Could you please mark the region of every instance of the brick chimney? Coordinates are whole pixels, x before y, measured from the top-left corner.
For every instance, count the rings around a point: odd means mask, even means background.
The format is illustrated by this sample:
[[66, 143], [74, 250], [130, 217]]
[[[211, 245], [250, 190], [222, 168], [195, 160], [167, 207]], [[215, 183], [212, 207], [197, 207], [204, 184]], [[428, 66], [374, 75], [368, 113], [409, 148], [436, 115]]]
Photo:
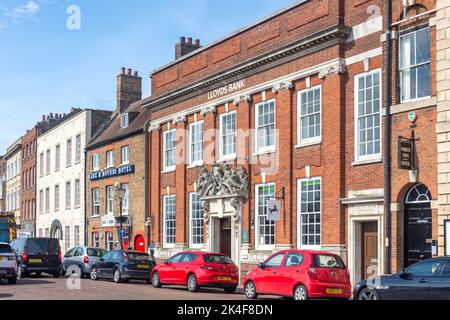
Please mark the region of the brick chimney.
[[129, 106], [129, 105], [142, 99], [142, 79], [137, 71], [133, 73], [132, 69], [126, 70], [123, 66], [120, 73], [117, 77], [117, 89], [116, 110], [121, 113], [125, 111]]
[[175, 51], [175, 58], [178, 59], [183, 56], [188, 54], [200, 48], [201, 48], [200, 41], [201, 40], [196, 39], [194, 44], [193, 40], [190, 36], [186, 42], [186, 37], [180, 37], [180, 42], [176, 44]]

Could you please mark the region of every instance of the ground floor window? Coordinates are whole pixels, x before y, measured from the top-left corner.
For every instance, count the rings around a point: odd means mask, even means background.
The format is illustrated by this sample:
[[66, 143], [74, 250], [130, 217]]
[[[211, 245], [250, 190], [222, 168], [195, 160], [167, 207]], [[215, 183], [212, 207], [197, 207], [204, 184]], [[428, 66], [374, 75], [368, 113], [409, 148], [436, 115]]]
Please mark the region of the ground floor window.
[[204, 240], [204, 220], [203, 213], [204, 205], [202, 200], [201, 202], [199, 195], [196, 193], [190, 193], [190, 215], [191, 223], [190, 221], [191, 230], [190, 235], [191, 233], [191, 247], [199, 247], [203, 246]]
[[79, 226], [75, 226], [75, 246], [79, 246], [80, 244], [80, 228]]
[[95, 232], [93, 233], [92, 234], [92, 243], [93, 247], [98, 248], [100, 245], [99, 237], [99, 233]]
[[275, 246], [275, 221], [270, 219], [267, 208], [267, 204], [268, 200], [273, 199], [275, 192], [275, 184], [268, 184], [264, 185], [260, 185], [256, 186], [255, 206], [256, 210], [256, 222], [257, 224], [256, 229], [257, 235], [256, 233], [257, 246], [258, 248], [271, 247]]
[[170, 246], [174, 245], [176, 240], [176, 197], [177, 196], [173, 195], [163, 197], [164, 222], [164, 244]]
[[65, 246], [66, 250], [70, 248], [70, 228], [71, 227], [67, 226], [65, 228]]
[[314, 179], [300, 180], [298, 186], [299, 198], [298, 202], [299, 208], [300, 236], [300, 247], [320, 247], [321, 243], [321, 178], [312, 178]]
[[109, 252], [110, 251], [114, 249], [114, 234], [111, 232], [107, 232], [106, 235], [106, 248]]

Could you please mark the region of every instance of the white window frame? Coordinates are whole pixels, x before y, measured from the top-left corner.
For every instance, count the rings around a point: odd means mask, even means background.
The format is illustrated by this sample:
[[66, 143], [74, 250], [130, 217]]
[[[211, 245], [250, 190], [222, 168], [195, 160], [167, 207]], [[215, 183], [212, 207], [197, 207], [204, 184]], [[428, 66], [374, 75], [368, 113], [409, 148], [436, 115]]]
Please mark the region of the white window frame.
[[[163, 197], [163, 242], [164, 248], [171, 248], [175, 247], [176, 243], [176, 206], [177, 208], [176, 201], [176, 195], [166, 195], [164, 196]], [[174, 198], [175, 200], [175, 213], [174, 211], [175, 219], [173, 220], [175, 223], [175, 236], [174, 243], [167, 243], [167, 230], [166, 225], [167, 221], [166, 216], [167, 211], [166, 210], [166, 200], [170, 198]]]
[[[416, 76], [416, 90], [415, 94], [416, 98], [403, 99], [403, 79], [402, 75], [403, 71], [407, 70], [411, 70], [425, 65], [429, 65], [430, 69], [430, 93], [431, 95], [431, 83], [432, 79], [431, 68], [431, 58], [432, 60], [431, 53], [431, 31], [430, 26], [424, 26], [416, 28], [409, 30], [407, 30], [399, 35], [398, 44], [399, 77], [400, 85], [399, 83], [400, 95], [400, 99], [401, 103], [421, 100], [430, 98], [432, 96], [417, 97], [419, 85], [419, 80]], [[429, 40], [430, 60], [426, 62], [414, 63], [407, 67], [402, 68], [401, 65], [402, 58], [402, 54], [401, 39], [409, 35], [414, 34], [414, 45], [417, 45], [417, 32], [428, 28]]]
[[50, 211], [50, 189], [48, 186], [45, 190], [45, 213], [49, 213]]
[[82, 156], [82, 147], [81, 134], [77, 134], [75, 138], [75, 164], [77, 164], [81, 162]]
[[59, 211], [60, 207], [60, 192], [59, 185], [55, 185], [54, 190], [54, 211]]
[[59, 143], [58, 145], [55, 146], [55, 172], [59, 171], [60, 169], [61, 152], [61, 148]]
[[73, 150], [72, 139], [70, 138], [71, 139], [67, 139], [66, 144], [66, 167], [71, 167], [72, 165], [72, 158]]
[[75, 192], [74, 207], [76, 208], [80, 208], [81, 204], [81, 181], [80, 179], [76, 179], [74, 185]]
[[98, 248], [100, 245], [100, 239], [99, 232], [93, 232], [92, 235], [92, 243], [93, 247]]
[[[323, 242], [323, 182], [322, 177], [313, 177], [305, 179], [298, 179], [297, 182], [297, 244], [298, 248], [305, 250], [313, 250], [317, 251], [320, 250]], [[301, 184], [304, 182], [309, 182], [312, 181], [320, 181], [320, 204], [321, 208], [320, 213], [320, 245], [303, 245], [302, 240], [302, 218], [301, 203], [302, 205], [301, 198]]]
[[122, 200], [122, 215], [124, 216], [128, 216], [129, 214], [130, 195], [129, 184], [127, 183], [123, 184], [122, 183], [122, 188], [125, 189], [126, 189], [126, 191]]
[[101, 155], [99, 154], [93, 154], [92, 159], [92, 171], [99, 171], [100, 169]]
[[[106, 215], [109, 216], [113, 216], [114, 214], [114, 186], [106, 186]], [[110, 191], [112, 192], [109, 192]]]
[[[121, 163], [122, 165], [126, 165], [130, 163], [130, 146], [128, 145], [121, 147]], [[124, 160], [124, 151], [126, 156], [127, 159]], [[125, 151], [126, 149], [126, 153]]]
[[[323, 94], [322, 85], [318, 85], [313, 87], [302, 90], [297, 92], [297, 143], [299, 147], [306, 146], [316, 144], [320, 144], [322, 141], [323, 127]], [[320, 134], [318, 137], [310, 138], [303, 139], [302, 134], [302, 118], [304, 117], [311, 116], [311, 114], [303, 115], [302, 112], [302, 106], [303, 100], [302, 98], [303, 94], [307, 93], [311, 91], [316, 91], [314, 90], [319, 90], [320, 96], [320, 110], [319, 114], [320, 122], [319, 120], [320, 130]]]
[[[354, 81], [354, 155], [355, 163], [360, 163], [376, 161], [381, 161], [383, 153], [383, 118], [382, 114], [383, 106], [383, 94], [382, 90], [383, 86], [382, 79], [382, 69], [376, 69], [371, 71], [362, 73], [355, 76]], [[379, 114], [380, 118], [380, 153], [370, 155], [360, 156], [359, 147], [359, 134], [360, 136], [359, 127], [359, 79], [366, 76], [371, 75], [379, 73], [380, 89], [380, 110]]]
[[[275, 152], [276, 148], [277, 140], [277, 123], [276, 119], [277, 113], [277, 106], [276, 99], [272, 99], [259, 103], [255, 104], [255, 153], [258, 154], [270, 153]], [[274, 104], [274, 145], [272, 146], [260, 147], [259, 144], [258, 133], [260, 128], [259, 127], [259, 106], [265, 104], [269, 104], [273, 102]]]
[[106, 152], [106, 160], [107, 168], [113, 168], [115, 165], [115, 161], [114, 150], [110, 150]]
[[256, 250], [265, 250], [270, 251], [275, 249], [276, 243], [276, 221], [274, 221], [274, 244], [272, 245], [261, 245], [259, 242], [259, 216], [258, 212], [259, 202], [259, 188], [264, 187], [274, 187], [274, 196], [276, 193], [276, 183], [266, 183], [264, 184], [259, 184], [255, 185], [255, 239], [255, 244]]
[[[100, 188], [94, 188], [91, 190], [92, 198], [92, 217], [96, 217], [100, 216]], [[96, 198], [97, 196], [97, 200]]]
[[[44, 213], [44, 190], [40, 189], [42, 190], [39, 190], [39, 213], [42, 214]], [[8, 203], [8, 211], [11, 211], [11, 195], [12, 194], [8, 195], [9, 200]]]
[[[204, 215], [202, 219], [195, 219], [198, 220], [203, 220], [203, 242], [200, 244], [195, 244], [194, 242], [193, 226], [194, 227], [193, 221], [194, 223], [193, 214], [193, 206], [194, 202], [193, 199], [195, 196], [199, 197], [199, 195], [195, 192], [193, 192], [189, 194], [189, 232], [190, 244], [190, 248], [195, 249], [202, 249], [204, 245], [205, 241], [205, 237], [204, 226], [205, 228]], [[200, 202], [203, 202], [201, 199]], [[203, 207], [204, 207], [204, 203], [203, 203]]]
[[80, 246], [80, 226], [76, 225], [75, 227], [74, 225], [74, 246], [76, 247]]
[[65, 188], [65, 204], [66, 210], [70, 210], [72, 205], [72, 198], [71, 200], [72, 192], [71, 181], [66, 181]]
[[[39, 176], [42, 177], [44, 176], [45, 167], [44, 152], [41, 152], [39, 156]], [[11, 178], [12, 174], [11, 170], [8, 171], [10, 172], [9, 177], [10, 179], [7, 180], [10, 180]]]
[[45, 170], [45, 174], [48, 175], [51, 173], [51, 149], [47, 149], [46, 152], [46, 161], [45, 166], [46, 166]]
[[128, 127], [129, 125], [129, 114], [127, 113], [120, 115], [120, 127], [123, 129]]
[[[223, 161], [228, 161], [233, 160], [237, 158], [237, 112], [235, 111], [231, 111], [220, 115], [219, 131], [220, 135], [220, 143], [219, 141], [220, 149], [220, 159]], [[230, 154], [224, 154], [224, 135], [223, 118], [233, 115], [235, 115], [235, 125], [236, 129], [234, 133], [235, 141], [235, 152]]]
[[[170, 129], [172, 130], [165, 131], [163, 134], [163, 168], [164, 172], [168, 172], [175, 171], [176, 169], [176, 152], [177, 148], [176, 143], [176, 129]], [[166, 153], [168, 150], [166, 150], [166, 140], [168, 135], [173, 133], [174, 134], [175, 144], [175, 148], [170, 150], [175, 150], [175, 156], [174, 154], [175, 160], [175, 165], [173, 165], [167, 166], [167, 162]]]
[[[202, 120], [193, 123], [189, 125], [189, 162], [190, 166], [203, 166], [204, 162], [204, 132], [205, 134], [204, 127], [204, 121]], [[194, 143], [196, 144], [200, 144], [201, 142], [202, 148], [202, 156], [200, 160], [194, 161], [193, 158], [193, 149], [194, 145], [193, 138], [193, 129], [196, 127], [200, 127], [201, 125], [202, 135], [202, 140]]]

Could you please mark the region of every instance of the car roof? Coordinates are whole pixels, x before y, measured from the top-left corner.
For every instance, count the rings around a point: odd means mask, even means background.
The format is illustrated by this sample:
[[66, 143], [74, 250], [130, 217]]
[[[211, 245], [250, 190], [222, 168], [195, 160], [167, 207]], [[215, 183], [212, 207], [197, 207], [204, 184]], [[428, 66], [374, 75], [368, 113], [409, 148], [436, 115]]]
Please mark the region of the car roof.
[[293, 249], [289, 249], [291, 250], [283, 250], [276, 253], [274, 254], [285, 253], [289, 252], [292, 253], [311, 254], [318, 254], [327, 255], [340, 256], [336, 253], [328, 252], [327, 251], [311, 250]]
[[0, 245], [11, 245], [8, 243], [4, 242], [0, 242]]

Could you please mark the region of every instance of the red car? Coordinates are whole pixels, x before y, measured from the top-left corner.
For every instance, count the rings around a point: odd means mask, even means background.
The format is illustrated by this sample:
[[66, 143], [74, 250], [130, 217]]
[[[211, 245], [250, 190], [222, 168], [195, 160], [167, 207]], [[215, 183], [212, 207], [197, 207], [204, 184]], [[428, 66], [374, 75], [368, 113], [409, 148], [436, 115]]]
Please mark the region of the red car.
[[155, 288], [159, 288], [163, 285], [186, 285], [189, 291], [194, 292], [198, 291], [200, 287], [212, 287], [223, 288], [226, 293], [234, 293], [239, 283], [238, 268], [229, 257], [223, 254], [216, 253], [194, 252], [182, 252], [163, 262], [165, 264], [157, 265], [152, 271], [152, 284]]
[[245, 295], [250, 299], [256, 299], [259, 294], [277, 295], [288, 297], [292, 297], [296, 300], [306, 300], [316, 298], [333, 298], [350, 299], [351, 295], [351, 286], [349, 273], [342, 259], [337, 255], [331, 253], [316, 251], [291, 250], [279, 252], [273, 255], [250, 272], [246, 277], [244, 281]]

